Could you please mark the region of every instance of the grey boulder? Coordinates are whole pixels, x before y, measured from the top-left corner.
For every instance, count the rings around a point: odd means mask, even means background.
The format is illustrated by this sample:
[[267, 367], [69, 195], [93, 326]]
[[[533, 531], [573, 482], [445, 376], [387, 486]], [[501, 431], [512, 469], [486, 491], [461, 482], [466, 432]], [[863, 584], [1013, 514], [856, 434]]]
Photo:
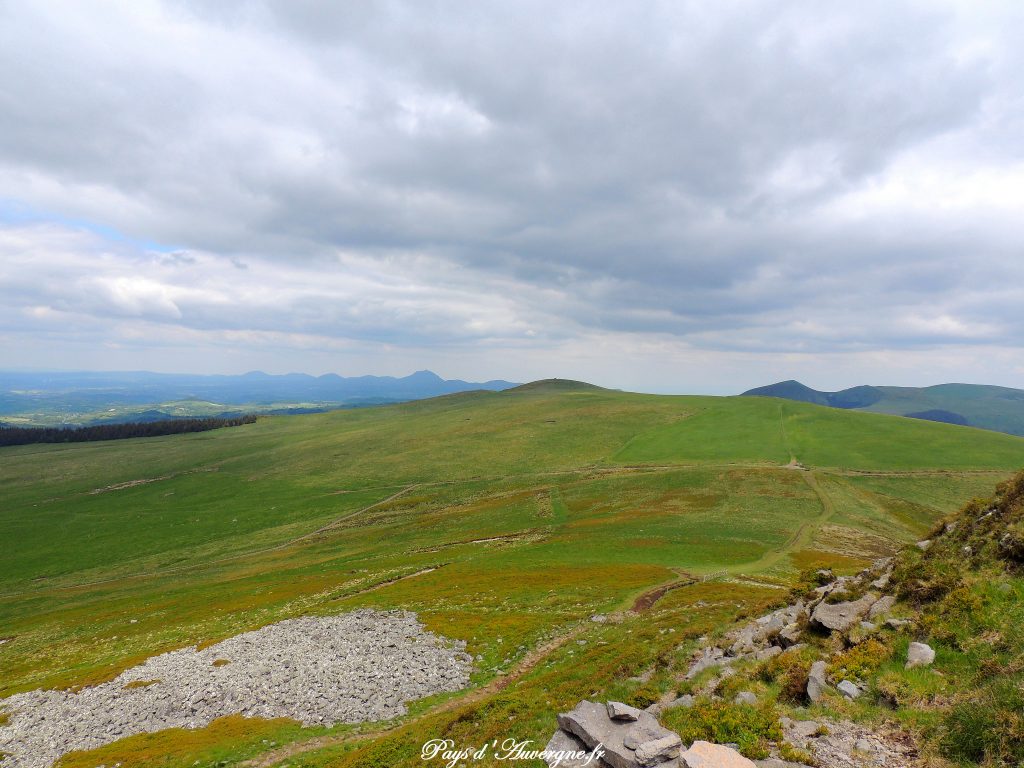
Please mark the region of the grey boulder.
[[854, 700], [858, 698], [861, 694], [860, 688], [852, 682], [848, 680], [844, 680], [837, 685], [837, 690], [849, 699]]
[[599, 743], [604, 749], [603, 761], [613, 768], [641, 768], [642, 764], [637, 759], [634, 751], [624, 744], [626, 737], [632, 732], [637, 734], [642, 727], [645, 734], [651, 736], [642, 743], [655, 741], [674, 734], [660, 725], [654, 716], [647, 712], [639, 711], [637, 721], [616, 721], [609, 719], [607, 705], [583, 700], [570, 712], [558, 714], [557, 719], [560, 728], [576, 737], [589, 749], [594, 749]]
[[826, 676], [826, 663], [820, 660], [813, 663], [808, 676], [807, 691], [807, 695], [811, 702], [816, 703], [821, 699], [828, 687]]
[[935, 656], [935, 652], [928, 644], [917, 642], [911, 642], [908, 647], [907, 660], [905, 668], [909, 669], [921, 666], [929, 666], [934, 662]]
[[798, 623], [793, 623], [785, 626], [779, 633], [778, 637], [780, 642], [783, 647], [790, 647], [796, 644], [799, 640], [802, 633]]
[[816, 606], [811, 616], [811, 623], [833, 632], [845, 632], [859, 622], [868, 612], [879, 597], [873, 593], [869, 593], [858, 600], [832, 604], [822, 602]]

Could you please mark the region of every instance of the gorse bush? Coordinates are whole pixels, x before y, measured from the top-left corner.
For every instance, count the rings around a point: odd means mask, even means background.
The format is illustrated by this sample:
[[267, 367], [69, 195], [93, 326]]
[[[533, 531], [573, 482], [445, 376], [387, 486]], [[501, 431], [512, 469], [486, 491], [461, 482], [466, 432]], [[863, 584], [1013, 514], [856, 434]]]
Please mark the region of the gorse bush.
[[781, 726], [775, 710], [769, 705], [752, 706], [732, 704], [720, 699], [702, 698], [697, 699], [692, 708], [674, 708], [665, 714], [663, 721], [667, 727], [678, 732], [684, 743], [702, 740], [718, 743], [734, 743], [738, 745], [741, 753], [751, 759], [762, 759], [768, 757], [770, 742], [782, 740]]
[[639, 709], [644, 709], [659, 700], [661, 693], [657, 687], [652, 684], [648, 683], [642, 685], [636, 689], [627, 697], [627, 701], [623, 702]]
[[834, 678], [841, 678], [865, 680], [881, 666], [891, 655], [891, 648], [873, 637], [849, 649], [835, 657], [830, 663], [829, 668], [830, 675]]
[[787, 703], [801, 705], [807, 703], [807, 688], [810, 666], [810, 662], [793, 653], [786, 653], [772, 658], [762, 663], [757, 672], [757, 676], [763, 681], [769, 683], [774, 682], [779, 684], [779, 699]]

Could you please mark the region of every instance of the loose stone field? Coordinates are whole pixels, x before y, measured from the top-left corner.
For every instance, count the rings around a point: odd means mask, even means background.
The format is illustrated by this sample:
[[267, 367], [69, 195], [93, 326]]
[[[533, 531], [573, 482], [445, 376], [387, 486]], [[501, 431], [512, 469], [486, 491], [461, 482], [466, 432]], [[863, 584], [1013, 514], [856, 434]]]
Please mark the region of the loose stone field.
[[467, 686], [472, 662], [460, 643], [453, 643], [425, 630], [412, 612], [360, 610], [342, 615], [291, 619], [233, 637], [199, 651], [192, 647], [156, 656], [109, 682], [74, 693], [40, 689], [0, 700], [0, 710], [9, 714], [11, 720], [0, 728], [0, 752], [8, 755], [0, 761], [2, 768], [47, 768], [63, 754], [75, 750], [94, 748], [130, 735], [176, 727], [199, 728], [222, 716], [233, 714], [263, 718], [290, 717], [310, 726], [382, 720], [405, 714], [405, 703], [441, 692], [456, 691]]

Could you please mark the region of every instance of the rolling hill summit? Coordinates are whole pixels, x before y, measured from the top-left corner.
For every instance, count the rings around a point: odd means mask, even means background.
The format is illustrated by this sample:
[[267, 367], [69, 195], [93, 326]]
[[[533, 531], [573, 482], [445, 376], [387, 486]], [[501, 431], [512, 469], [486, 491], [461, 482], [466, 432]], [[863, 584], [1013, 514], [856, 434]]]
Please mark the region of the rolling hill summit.
[[745, 391], [742, 395], [772, 397], [845, 409], [897, 415], [964, 426], [970, 426], [1017, 435], [1024, 435], [1024, 390], [996, 386], [952, 383], [919, 388], [911, 387], [861, 385], [835, 392], [818, 391], [793, 379]]

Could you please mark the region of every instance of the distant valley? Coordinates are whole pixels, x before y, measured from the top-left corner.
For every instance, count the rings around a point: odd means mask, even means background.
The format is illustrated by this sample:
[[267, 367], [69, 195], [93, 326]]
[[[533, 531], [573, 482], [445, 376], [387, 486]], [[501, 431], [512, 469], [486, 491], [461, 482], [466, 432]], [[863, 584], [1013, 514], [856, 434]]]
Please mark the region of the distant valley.
[[157, 421], [172, 418], [233, 416], [242, 413], [312, 413], [340, 408], [396, 403], [473, 390], [503, 391], [516, 383], [498, 380], [478, 382], [445, 379], [426, 369], [404, 377], [378, 376], [344, 377], [333, 373], [320, 376], [301, 374], [272, 375], [256, 371], [241, 375], [198, 375], [137, 372], [0, 372], [0, 425], [21, 426], [88, 426], [108, 423]]
[[745, 391], [742, 396], [757, 396], [774, 397], [846, 409], [896, 415], [992, 430], [1017, 435], [1024, 435], [1024, 390], [995, 386], [964, 384], [942, 384], [923, 388], [890, 386], [858, 386], [836, 392], [818, 391], [793, 379]]

